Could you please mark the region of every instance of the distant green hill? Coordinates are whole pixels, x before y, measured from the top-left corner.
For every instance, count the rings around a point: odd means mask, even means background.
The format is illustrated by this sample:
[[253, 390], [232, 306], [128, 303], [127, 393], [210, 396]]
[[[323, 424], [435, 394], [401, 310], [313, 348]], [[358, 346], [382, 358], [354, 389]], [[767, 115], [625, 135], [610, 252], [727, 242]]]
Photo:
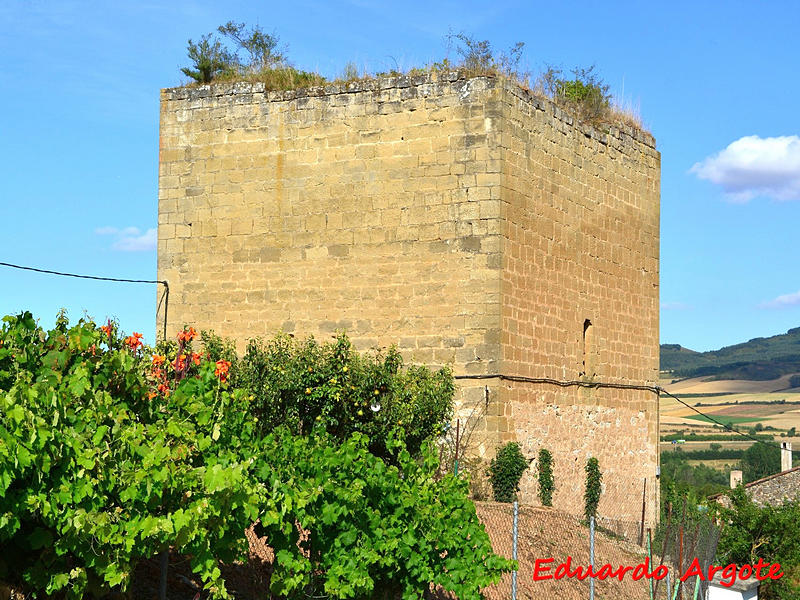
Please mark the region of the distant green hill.
[[662, 344], [660, 350], [661, 370], [682, 377], [712, 376], [717, 379], [767, 380], [777, 378], [785, 374], [800, 372], [800, 327], [789, 330], [787, 333], [766, 338], [754, 338], [747, 342], [726, 347], [716, 351], [696, 352], [676, 344]]

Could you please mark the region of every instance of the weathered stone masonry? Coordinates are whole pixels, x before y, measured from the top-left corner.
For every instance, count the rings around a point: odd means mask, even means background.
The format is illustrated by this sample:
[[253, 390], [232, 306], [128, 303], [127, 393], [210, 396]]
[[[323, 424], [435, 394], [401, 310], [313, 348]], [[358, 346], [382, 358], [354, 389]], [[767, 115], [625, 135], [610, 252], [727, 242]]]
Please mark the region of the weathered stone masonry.
[[[259, 84], [237, 83], [162, 91], [158, 261], [159, 279], [168, 279], [172, 291], [168, 327], [171, 332], [187, 323], [244, 341], [247, 337], [272, 335], [278, 330], [324, 337], [345, 328], [359, 348], [397, 344], [408, 360], [437, 365], [452, 364], [457, 375], [498, 374], [632, 384], [655, 384], [658, 370], [658, 277], [660, 157], [649, 134], [613, 128], [606, 133], [576, 122], [553, 105], [503, 80], [488, 78], [461, 79], [454, 75], [437, 79], [403, 77], [291, 92], [265, 92]], [[500, 442], [517, 439], [530, 456], [546, 445], [556, 457], [556, 506], [581, 511], [585, 459], [598, 456], [608, 489], [599, 512], [633, 520], [640, 518], [643, 479], [648, 481], [648, 521], [654, 522], [657, 506], [657, 397], [647, 391], [579, 388], [488, 379], [460, 381], [460, 411], [480, 417], [474, 451], [491, 454]], [[524, 500], [535, 500], [535, 482], [531, 473], [523, 481]]]

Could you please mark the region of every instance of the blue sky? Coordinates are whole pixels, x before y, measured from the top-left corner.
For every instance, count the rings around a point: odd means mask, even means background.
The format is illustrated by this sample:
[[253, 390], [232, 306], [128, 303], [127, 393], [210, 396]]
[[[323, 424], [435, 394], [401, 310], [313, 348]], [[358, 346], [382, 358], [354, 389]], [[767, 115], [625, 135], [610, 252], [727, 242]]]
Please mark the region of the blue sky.
[[[534, 74], [550, 63], [569, 69], [593, 64], [623, 102], [638, 107], [662, 154], [661, 339], [703, 351], [800, 326], [800, 276], [796, 231], [800, 222], [800, 80], [797, 76], [800, 54], [796, 41], [800, 4], [793, 2], [395, 2], [187, 2], [88, 2], [57, 0], [5, 0], [0, 5], [0, 55], [4, 66], [0, 88], [0, 162], [3, 182], [0, 206], [0, 261], [56, 270], [148, 280], [156, 277], [157, 168], [159, 89], [182, 84], [187, 42], [230, 20], [257, 24], [281, 37], [295, 66], [335, 77], [348, 61], [371, 71], [410, 67], [444, 57], [448, 30], [490, 40], [498, 51], [525, 41], [524, 64]], [[0, 314], [29, 309], [48, 326], [61, 306], [75, 319], [86, 312], [98, 319], [117, 317], [126, 331], [141, 331], [153, 341], [156, 286], [89, 282], [22, 272], [0, 267]]]

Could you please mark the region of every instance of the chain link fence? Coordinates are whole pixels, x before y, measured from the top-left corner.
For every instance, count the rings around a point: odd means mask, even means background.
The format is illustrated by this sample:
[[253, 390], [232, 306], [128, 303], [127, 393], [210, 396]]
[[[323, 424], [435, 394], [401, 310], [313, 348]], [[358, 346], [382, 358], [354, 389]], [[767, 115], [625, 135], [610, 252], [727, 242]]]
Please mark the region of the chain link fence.
[[[719, 538], [719, 530], [709, 518], [693, 516], [676, 511], [655, 530], [642, 526], [642, 522], [598, 517], [594, 527], [582, 517], [546, 507], [518, 505], [516, 522], [517, 535], [514, 537], [514, 505], [491, 502], [477, 502], [476, 508], [497, 553], [509, 558], [515, 558], [514, 538], [516, 537], [516, 557], [519, 567], [515, 577], [508, 573], [499, 583], [484, 591], [488, 600], [529, 599], [590, 600], [705, 599], [705, 582], [699, 582], [695, 576], [682, 583], [678, 579], [696, 558], [701, 569], [706, 571], [714, 556]], [[582, 577], [591, 563], [595, 572], [605, 567], [606, 578]], [[567, 569], [573, 576], [556, 577]], [[645, 574], [657, 574], [661, 579], [648, 578]], [[620, 580], [620, 568], [625, 570]]]

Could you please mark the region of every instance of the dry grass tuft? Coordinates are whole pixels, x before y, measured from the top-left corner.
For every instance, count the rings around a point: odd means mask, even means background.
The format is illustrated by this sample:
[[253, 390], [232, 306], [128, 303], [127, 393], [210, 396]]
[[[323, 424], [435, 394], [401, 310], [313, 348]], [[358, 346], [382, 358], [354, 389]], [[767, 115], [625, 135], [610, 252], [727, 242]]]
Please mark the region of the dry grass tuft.
[[[532, 81], [529, 73], [521, 70], [519, 64], [524, 44], [519, 42], [505, 52], [495, 52], [488, 40], [478, 40], [463, 33], [451, 34], [447, 36], [449, 50], [455, 50], [458, 58], [452, 61], [448, 58], [405, 70], [393, 69], [387, 72], [370, 73], [364, 66], [361, 70], [354, 62], [348, 62], [337, 77], [329, 79], [318, 73], [297, 69], [287, 62], [284, 55], [269, 48], [267, 59], [245, 63], [238, 60], [235, 53], [226, 56], [231, 63], [228, 67], [212, 77], [214, 81], [229, 82], [244, 81], [264, 84], [266, 91], [286, 91], [332, 84], [339, 85], [362, 81], [370, 81], [383, 77], [415, 76], [426, 75], [435, 80], [442, 75], [457, 72], [460, 78], [491, 77], [504, 79], [541, 98], [550, 100], [576, 119], [605, 131], [614, 126], [646, 131], [638, 107], [616, 101], [608, 91], [608, 86], [594, 72], [594, 67], [573, 69], [571, 76], [563, 74], [560, 68], [549, 67]], [[256, 27], [256, 33], [277, 45], [277, 38], [265, 35]], [[221, 33], [227, 33], [232, 24], [220, 28]], [[244, 28], [244, 24], [234, 25], [237, 33]], [[188, 86], [197, 86], [198, 82], [190, 82]]]
[[[288, 66], [256, 70], [249, 70], [243, 73], [234, 71], [215, 77], [214, 82], [230, 83], [243, 81], [253, 83], [263, 83], [268, 91], [290, 90], [323, 85], [329, 82], [325, 77], [317, 73], [304, 71]], [[183, 87], [198, 87], [206, 84], [195, 81], [185, 83]]]
[[634, 105], [629, 101], [621, 102], [615, 98], [612, 102], [609, 112], [609, 119], [612, 123], [625, 126], [630, 127], [636, 130], [645, 131], [649, 132], [649, 128], [644, 125], [639, 104]]
[[[373, 74], [348, 68], [334, 79], [329, 79], [319, 73], [300, 70], [293, 67], [280, 67], [242, 73], [234, 72], [217, 77], [214, 81], [223, 82], [231, 82], [244, 81], [254, 83], [263, 83], [267, 91], [286, 91], [326, 85], [341, 85], [354, 82], [373, 81], [382, 77], [392, 77], [430, 75], [435, 79], [442, 74], [456, 72], [461, 77], [467, 78], [480, 77], [492, 77], [505, 79], [538, 97], [552, 101], [560, 108], [580, 121], [588, 123], [603, 130], [609, 126], [620, 126], [642, 131], [649, 132], [642, 120], [639, 109], [628, 103], [624, 105], [615, 101], [601, 111], [587, 111], [578, 103], [566, 100], [547, 92], [539, 80], [535, 80], [532, 85], [530, 76], [505, 73], [497, 68], [465, 68], [454, 65], [445, 60], [402, 71], [395, 70]], [[194, 81], [183, 84], [187, 87], [196, 87], [203, 84]]]

